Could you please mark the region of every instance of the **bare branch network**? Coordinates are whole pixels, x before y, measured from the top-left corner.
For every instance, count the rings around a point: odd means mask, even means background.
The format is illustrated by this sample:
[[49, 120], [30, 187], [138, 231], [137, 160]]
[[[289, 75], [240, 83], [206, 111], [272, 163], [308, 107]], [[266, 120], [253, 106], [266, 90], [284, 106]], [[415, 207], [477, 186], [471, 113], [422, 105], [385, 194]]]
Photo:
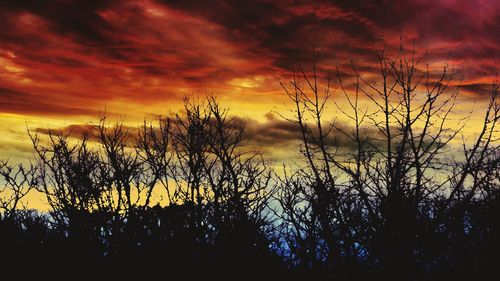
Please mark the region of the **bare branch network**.
[[[296, 165], [286, 165], [278, 172], [262, 154], [247, 149], [245, 123], [234, 117], [211, 96], [201, 103], [184, 99], [185, 114], [159, 119], [156, 125], [144, 122], [138, 133], [130, 132], [121, 122], [109, 127], [105, 117], [95, 126], [89, 126], [77, 143], [63, 132], [49, 131], [45, 142], [37, 132], [28, 131], [37, 157], [30, 165], [15, 165], [5, 161], [0, 162], [0, 173], [3, 185], [0, 192], [2, 247], [8, 255], [22, 259], [25, 253], [60, 261], [72, 268], [83, 266], [82, 260], [104, 270], [107, 264], [134, 265], [139, 268], [166, 263], [171, 265], [170, 274], [188, 277], [215, 276], [265, 278], [332, 280], [359, 280], [369, 278], [395, 280], [436, 280], [441, 279], [470, 280], [487, 276], [493, 271], [500, 248], [500, 170], [498, 85], [494, 84], [479, 132], [473, 141], [463, 141], [461, 155], [447, 148], [461, 136], [467, 120], [455, 113], [460, 88], [454, 86], [456, 73], [446, 67], [438, 74], [416, 59], [415, 51], [402, 49], [395, 57], [378, 52], [378, 77], [366, 77], [353, 62], [349, 73], [338, 67], [334, 76], [321, 76], [314, 57], [311, 70], [299, 63], [290, 80], [280, 82], [290, 102], [292, 115], [281, 115], [297, 129], [298, 145], [303, 161]], [[44, 194], [51, 208], [49, 213], [40, 213], [23, 206], [23, 198], [35, 190]], [[337, 141], [341, 137], [349, 141], [349, 149], [341, 147]], [[334, 109], [337, 119], [327, 115], [327, 106]], [[349, 120], [351, 127], [341, 123], [341, 119]], [[164, 205], [156, 204], [161, 193]]]

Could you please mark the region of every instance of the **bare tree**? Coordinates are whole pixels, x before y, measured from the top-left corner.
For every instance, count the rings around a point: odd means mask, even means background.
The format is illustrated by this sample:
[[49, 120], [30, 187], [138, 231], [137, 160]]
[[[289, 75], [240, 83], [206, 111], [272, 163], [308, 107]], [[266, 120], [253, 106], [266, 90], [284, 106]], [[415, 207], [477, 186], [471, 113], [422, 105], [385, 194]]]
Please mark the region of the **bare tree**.
[[[465, 125], [465, 117], [454, 117], [455, 105], [460, 89], [454, 86], [456, 73], [446, 67], [439, 73], [432, 72], [427, 65], [422, 66], [414, 49], [408, 51], [402, 47], [397, 55], [390, 57], [384, 52], [378, 52], [379, 78], [365, 78], [353, 62], [350, 74], [337, 67], [338, 88], [347, 105], [340, 105], [340, 96], [333, 103], [337, 113], [351, 122], [352, 128], [347, 127], [332, 117], [324, 116], [332, 94], [330, 76], [319, 76], [315, 56], [311, 71], [306, 71], [298, 62], [298, 73], [293, 73], [288, 84], [282, 83], [283, 88], [293, 104], [294, 118], [284, 117], [297, 126], [300, 133], [301, 150], [306, 163], [281, 177], [281, 190], [278, 197], [285, 240], [291, 256], [296, 256], [299, 263], [327, 265], [335, 276], [342, 276], [347, 271], [354, 272], [360, 264], [378, 264], [385, 276], [417, 276], [425, 272], [424, 268], [447, 254], [429, 254], [433, 249], [420, 247], [427, 237], [440, 234], [438, 217], [447, 213], [439, 205], [451, 206], [451, 202], [468, 194], [469, 201], [476, 196], [480, 185], [490, 189], [497, 184], [493, 178], [498, 168], [498, 147], [493, 146], [498, 109], [494, 93], [488, 107], [483, 128], [476, 145], [466, 151], [465, 164], [450, 170], [449, 160], [454, 154], [448, 148]], [[342, 147], [335, 141], [340, 135], [350, 141], [350, 147]], [[465, 185], [469, 176], [474, 185]], [[443, 203], [442, 198], [447, 193], [448, 203]], [[462, 223], [461, 230], [467, 229]], [[328, 124], [327, 119], [335, 120]], [[482, 167], [480, 172], [475, 167]]]
[[109, 173], [112, 177], [114, 188], [116, 189], [118, 201], [116, 208], [119, 209], [131, 210], [137, 208], [143, 208], [149, 205], [154, 188], [158, 180], [158, 176], [147, 171], [143, 165], [144, 163], [140, 156], [140, 152], [137, 150], [142, 150], [143, 147], [137, 145], [137, 141], [134, 137], [123, 125], [123, 123], [117, 123], [112, 127], [106, 127], [106, 119], [104, 116], [96, 127], [95, 133], [101, 147], [100, 156], [104, 165], [110, 169]]
[[13, 215], [18, 210], [26, 207], [22, 201], [29, 192], [36, 188], [38, 180], [37, 175], [37, 170], [35, 165], [31, 164], [27, 166], [21, 164], [13, 165], [7, 161], [3, 160], [0, 163], [0, 177], [3, 186], [0, 189], [0, 211], [3, 216], [8, 217]]
[[232, 228], [242, 227], [241, 223], [251, 223], [258, 227], [266, 225], [269, 219], [268, 201], [273, 191], [270, 181], [272, 172], [258, 152], [250, 152], [244, 148], [245, 125], [240, 119], [228, 116], [228, 110], [221, 108], [215, 98], [211, 97], [208, 101], [208, 109], [212, 117], [208, 129], [204, 135], [209, 147], [205, 169], [208, 180], [208, 190], [207, 195], [214, 207], [215, 220], [227, 224]]
[[147, 194], [151, 196], [154, 184], [158, 183], [166, 190], [168, 203], [170, 205], [178, 202], [178, 192], [171, 190], [171, 179], [173, 179], [172, 171], [173, 167], [174, 155], [172, 145], [172, 120], [169, 118], [164, 118], [160, 117], [158, 121], [158, 127], [153, 127], [153, 125], [145, 122], [139, 133], [139, 137], [137, 143], [137, 152], [144, 165], [144, 172], [148, 172], [151, 173], [150, 180], [151, 192]]

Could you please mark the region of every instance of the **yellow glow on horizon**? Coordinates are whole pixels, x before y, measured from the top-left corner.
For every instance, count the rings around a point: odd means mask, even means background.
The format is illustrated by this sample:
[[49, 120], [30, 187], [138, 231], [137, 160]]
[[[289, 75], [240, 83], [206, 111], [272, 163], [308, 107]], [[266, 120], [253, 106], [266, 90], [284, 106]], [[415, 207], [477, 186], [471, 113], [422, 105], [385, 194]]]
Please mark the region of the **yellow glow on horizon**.
[[230, 81], [229, 84], [236, 87], [243, 88], [255, 88], [261, 86], [263, 81], [264, 81], [264, 77], [260, 76], [256, 76], [254, 77], [240, 78], [236, 78]]

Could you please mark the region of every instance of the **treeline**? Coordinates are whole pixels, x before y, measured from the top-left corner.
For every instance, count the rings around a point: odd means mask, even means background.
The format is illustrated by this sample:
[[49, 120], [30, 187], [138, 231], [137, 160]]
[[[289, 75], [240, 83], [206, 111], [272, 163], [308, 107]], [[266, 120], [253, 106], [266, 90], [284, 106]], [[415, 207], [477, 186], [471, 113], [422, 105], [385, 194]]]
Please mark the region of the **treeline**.
[[[149, 276], [194, 278], [253, 279], [359, 280], [363, 279], [412, 280], [473, 280], [494, 274], [500, 251], [500, 153], [497, 124], [500, 118], [500, 107], [497, 100], [497, 86], [493, 85], [482, 124], [474, 124], [479, 130], [474, 140], [464, 142], [461, 154], [450, 148], [467, 123], [454, 111], [459, 89], [453, 86], [454, 74], [445, 69], [439, 74], [422, 70], [411, 51], [391, 58], [380, 52], [378, 77], [367, 78], [354, 65], [349, 73], [337, 68], [336, 81], [319, 75], [315, 62], [309, 72], [300, 65], [289, 81], [281, 85], [291, 101], [293, 116], [282, 116], [297, 128], [298, 145], [303, 161], [278, 170], [262, 155], [245, 146], [245, 123], [234, 118], [211, 97], [198, 104], [185, 99], [184, 113], [168, 118], [160, 118], [157, 124], [144, 123], [137, 134], [119, 123], [110, 126], [104, 117], [97, 125], [88, 126], [77, 142], [64, 132], [49, 131], [45, 138], [35, 132], [29, 132], [37, 158], [31, 165], [14, 165], [6, 161], [0, 163], [3, 187], [0, 191], [0, 251], [4, 265], [38, 268], [54, 276], [66, 270], [83, 274], [99, 273], [111, 277]], [[23, 198], [34, 189], [44, 193], [51, 212], [42, 213], [24, 208]], [[329, 120], [325, 109], [328, 105], [350, 122], [352, 127]], [[349, 140], [349, 147], [340, 145], [337, 139], [341, 136]], [[336, 84], [336, 97], [330, 86]], [[164, 205], [156, 204], [160, 195]], [[346, 106], [337, 103], [342, 97]]]

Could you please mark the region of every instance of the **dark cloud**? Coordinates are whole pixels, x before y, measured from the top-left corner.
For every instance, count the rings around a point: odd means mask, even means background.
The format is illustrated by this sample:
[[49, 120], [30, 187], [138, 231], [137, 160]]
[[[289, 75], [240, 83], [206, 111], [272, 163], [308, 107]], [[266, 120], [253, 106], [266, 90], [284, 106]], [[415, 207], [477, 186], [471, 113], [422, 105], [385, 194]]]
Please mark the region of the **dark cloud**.
[[[246, 134], [248, 142], [254, 145], [261, 146], [265, 148], [277, 148], [281, 149], [286, 148], [295, 150], [298, 143], [302, 138], [301, 132], [298, 124], [289, 122], [270, 113], [268, 113], [266, 122], [260, 122], [250, 119], [244, 119], [243, 121], [246, 125]], [[353, 140], [350, 138], [355, 135], [354, 127], [350, 124], [336, 122], [334, 127], [327, 124], [323, 125], [330, 128], [328, 133], [324, 140], [326, 145], [348, 150], [355, 149]], [[374, 140], [379, 137], [377, 128], [363, 127], [360, 130], [360, 137], [365, 140], [370, 139]], [[315, 136], [319, 135], [315, 124], [306, 124]]]
[[[266, 121], [262, 122], [249, 118], [243, 118], [236, 116], [231, 117], [231, 124], [245, 127], [245, 145], [262, 148], [267, 150], [271, 149], [287, 149], [296, 150], [298, 142], [301, 138], [301, 134], [298, 125], [277, 117], [271, 113], [268, 113]], [[96, 135], [97, 129], [97, 125], [89, 124], [74, 124], [60, 128], [36, 128], [37, 132], [45, 135], [57, 133], [79, 139], [85, 136], [90, 140], [97, 141]], [[336, 127], [328, 135], [325, 140], [327, 145], [333, 145], [340, 148], [353, 149], [353, 142], [344, 133], [350, 134], [354, 133], [353, 128], [348, 124], [336, 124]], [[134, 127], [122, 126], [122, 128], [128, 132], [130, 139], [129, 144], [135, 143], [133, 140], [137, 138], [139, 131], [138, 127]], [[377, 135], [377, 131], [369, 128], [362, 128], [362, 138], [372, 137], [373, 138]], [[308, 124], [309, 128], [317, 135], [314, 124]]]
[[59, 105], [44, 101], [44, 98], [30, 93], [3, 88], [0, 88], [0, 112], [15, 113], [31, 115], [50, 115], [54, 116], [59, 115], [95, 115], [99, 112], [92, 109], [88, 109], [80, 107], [75, 107], [63, 105], [61, 102]]
[[88, 0], [84, 1], [72, 0], [56, 0], [46, 1], [20, 0], [18, 1], [3, 1], [0, 5], [4, 13], [8, 13], [7, 17], [13, 14], [24, 13], [29, 13], [37, 16], [41, 18], [46, 22], [54, 32], [74, 38], [78, 41], [85, 44], [109, 44], [118, 42], [109, 39], [117, 39], [106, 36], [106, 33], [112, 30], [112, 26], [100, 17], [98, 12], [102, 10], [110, 7], [113, 1], [105, 0]]
[[471, 84], [465, 84], [460, 86], [460, 88], [472, 95], [472, 98], [481, 99], [490, 98], [493, 90], [493, 88], [492, 84], [488, 83], [475, 83]]

